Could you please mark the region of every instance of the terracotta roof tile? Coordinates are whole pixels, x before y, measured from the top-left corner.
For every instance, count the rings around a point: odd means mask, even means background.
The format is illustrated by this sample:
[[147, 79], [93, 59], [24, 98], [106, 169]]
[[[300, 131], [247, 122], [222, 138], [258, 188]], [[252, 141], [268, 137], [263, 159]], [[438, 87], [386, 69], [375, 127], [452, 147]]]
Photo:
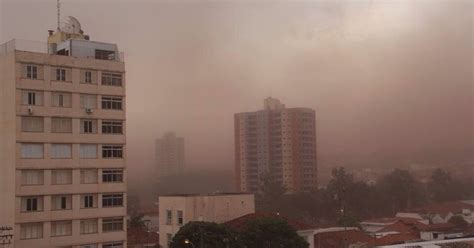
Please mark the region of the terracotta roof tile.
[[314, 235], [314, 242], [315, 248], [338, 248], [343, 247], [344, 244], [348, 245], [360, 243], [368, 243], [374, 240], [374, 238], [363, 232], [359, 230], [347, 230], [345, 231], [338, 231], [326, 232], [318, 233]]
[[144, 244], [150, 243], [159, 244], [159, 234], [156, 232], [150, 232], [148, 233], [145, 228], [141, 227], [133, 227], [127, 229], [127, 243], [131, 245]]
[[224, 223], [224, 225], [225, 225], [234, 230], [239, 231], [243, 230], [245, 227], [246, 223], [250, 220], [263, 217], [271, 217], [284, 220], [297, 231], [302, 230], [314, 229], [314, 227], [298, 221], [292, 220], [278, 214], [270, 213], [265, 213], [259, 212], [261, 213], [256, 213], [248, 214]]
[[438, 214], [443, 217], [444, 217], [451, 212], [452, 213], [458, 213], [462, 211], [464, 209], [469, 209], [474, 212], [474, 205], [465, 202], [459, 201], [452, 201], [450, 202], [436, 203], [430, 204], [426, 206], [414, 209], [414, 211], [425, 214]]
[[396, 234], [390, 234], [380, 238], [376, 239], [376, 240], [371, 242], [372, 245], [380, 246], [387, 245], [391, 245], [404, 243], [410, 241], [415, 241], [420, 240], [419, 236], [415, 235], [416, 234], [404, 233], [400, 233]]

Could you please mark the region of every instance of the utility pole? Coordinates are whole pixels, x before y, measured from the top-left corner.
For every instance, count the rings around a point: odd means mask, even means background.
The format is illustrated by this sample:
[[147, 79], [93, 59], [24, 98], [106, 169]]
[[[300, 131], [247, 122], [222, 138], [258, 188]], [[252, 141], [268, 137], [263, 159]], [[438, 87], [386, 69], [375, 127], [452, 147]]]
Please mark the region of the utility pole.
[[341, 219], [343, 224], [344, 232], [343, 230], [342, 240], [343, 248], [347, 248], [346, 240], [347, 236], [346, 235], [347, 231], [346, 214], [345, 199], [346, 195], [346, 189], [345, 184], [342, 189], [341, 206]]
[[200, 248], [204, 248], [204, 242], [203, 235], [204, 237], [203, 233], [203, 230], [201, 226], [200, 229]]
[[146, 225], [147, 231], [147, 235], [146, 246], [148, 247], [150, 242], [149, 241], [149, 236], [150, 232], [149, 225], [151, 221], [149, 220], [144, 220], [144, 221]]

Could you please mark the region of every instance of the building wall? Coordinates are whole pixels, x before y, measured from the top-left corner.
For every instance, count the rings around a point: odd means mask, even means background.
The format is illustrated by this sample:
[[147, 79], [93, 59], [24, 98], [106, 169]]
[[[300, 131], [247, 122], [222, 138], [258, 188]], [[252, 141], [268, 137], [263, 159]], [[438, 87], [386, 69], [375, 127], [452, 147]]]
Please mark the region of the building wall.
[[[4, 59], [0, 59], [2, 94], [2, 107], [6, 109], [1, 111], [2, 121], [0, 132], [2, 146], [0, 150], [3, 171], [0, 175], [1, 202], [9, 202], [5, 211], [0, 211], [0, 224], [7, 217], [7, 224], [14, 222], [15, 247], [37, 247], [78, 246], [82, 244], [98, 244], [106, 242], [119, 241], [126, 242], [126, 173], [125, 102], [125, 68], [122, 62], [100, 60], [17, 51], [7, 56], [9, 64], [5, 66]], [[44, 143], [43, 159], [29, 159], [21, 158], [21, 143]], [[44, 117], [44, 132], [22, 132], [22, 116]], [[44, 172], [43, 185], [22, 185], [21, 180], [22, 171], [26, 169], [39, 169]], [[51, 143], [63, 143], [72, 144], [72, 159], [50, 159]], [[51, 117], [72, 117], [72, 133], [51, 133]], [[51, 221], [72, 220], [72, 236], [51, 237]], [[21, 225], [28, 223], [39, 223], [43, 223], [43, 238], [21, 239]], [[22, 90], [44, 91], [43, 106], [22, 106]], [[21, 207], [21, 199], [28, 196], [43, 196], [43, 210], [36, 212], [22, 212]], [[116, 144], [123, 145], [123, 159], [101, 159], [101, 148], [102, 144]], [[51, 107], [51, 96], [53, 91], [72, 93], [72, 108]], [[124, 181], [116, 183], [102, 183], [102, 168], [124, 168]], [[60, 185], [53, 185], [51, 181], [52, 175], [51, 169], [72, 169], [72, 184]], [[100, 95], [123, 96], [122, 111], [101, 109]], [[123, 87], [100, 85], [101, 71], [114, 71], [122, 74]], [[101, 134], [101, 121], [111, 119], [124, 121], [122, 134]], [[102, 232], [102, 220], [106, 217], [123, 217], [124, 231]], [[103, 208], [101, 198], [104, 193], [123, 193], [123, 206]], [[71, 210], [52, 210], [52, 195], [72, 195]], [[97, 108], [90, 114], [80, 107], [80, 94], [97, 94]], [[98, 168], [98, 182], [91, 184], [80, 184], [80, 169]], [[97, 159], [79, 159], [80, 144], [98, 144]], [[98, 232], [94, 234], [80, 234], [80, 221], [85, 219], [98, 219]], [[97, 119], [97, 134], [80, 134], [80, 119]], [[97, 208], [82, 209], [80, 205], [81, 194], [97, 194]], [[69, 68], [68, 82], [56, 82], [52, 73], [54, 67]], [[33, 64], [38, 66], [38, 79], [28, 79], [22, 76], [25, 64]], [[81, 77], [80, 72], [84, 69], [94, 70], [96, 84], [84, 84], [80, 82]], [[7, 129], [2, 127], [8, 123]], [[34, 113], [29, 113], [30, 107]], [[3, 216], [6, 212], [9, 216]]]
[[0, 55], [0, 162], [0, 193], [0, 226], [14, 227], [15, 219], [14, 220], [15, 212], [15, 137], [16, 132], [15, 99], [15, 57], [13, 52], [5, 55]]
[[[221, 223], [234, 219], [247, 214], [254, 213], [255, 211], [254, 195], [250, 194], [231, 194], [227, 195], [192, 196], [165, 196], [159, 198], [160, 228], [160, 243], [164, 248], [168, 248], [167, 239], [167, 234], [175, 235], [181, 226], [191, 221], [201, 221]], [[182, 225], [178, 224], [177, 217], [177, 211], [183, 211], [184, 217]], [[171, 224], [167, 224], [167, 210], [171, 210], [172, 214], [172, 220]]]
[[234, 115], [235, 131], [235, 167], [237, 187], [241, 192], [257, 192], [260, 183], [265, 175], [269, 175], [286, 187], [288, 193], [317, 190], [316, 116], [314, 110], [306, 108], [286, 108], [278, 102], [266, 103], [267, 109], [255, 112], [239, 113]]

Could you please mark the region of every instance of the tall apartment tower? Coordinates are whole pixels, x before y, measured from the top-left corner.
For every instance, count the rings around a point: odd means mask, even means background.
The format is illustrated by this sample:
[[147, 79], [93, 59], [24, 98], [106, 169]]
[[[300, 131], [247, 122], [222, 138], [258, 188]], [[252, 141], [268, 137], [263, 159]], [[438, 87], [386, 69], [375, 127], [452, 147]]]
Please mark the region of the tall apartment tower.
[[78, 248], [110, 248], [125, 247], [126, 240], [125, 125], [125, 66], [115, 44], [90, 41], [88, 36], [84, 35], [79, 22], [74, 17], [69, 17], [63, 27], [55, 32], [49, 31], [48, 43], [30, 42], [13, 40], [0, 46], [0, 221], [0, 225], [12, 228], [12, 248], [29, 248], [71, 247]]
[[235, 164], [236, 188], [244, 192], [258, 192], [263, 177], [270, 176], [276, 181], [280, 182], [286, 188], [288, 193], [305, 192], [317, 189], [317, 169], [315, 111], [308, 108], [287, 108], [276, 99], [267, 97], [264, 102], [264, 109], [254, 112], [237, 113], [234, 117], [235, 125]]
[[169, 176], [181, 175], [184, 171], [185, 166], [184, 151], [184, 138], [175, 136], [177, 135], [173, 132], [169, 132], [164, 134], [162, 138], [156, 140], [156, 159], [157, 163], [158, 175], [161, 178]]

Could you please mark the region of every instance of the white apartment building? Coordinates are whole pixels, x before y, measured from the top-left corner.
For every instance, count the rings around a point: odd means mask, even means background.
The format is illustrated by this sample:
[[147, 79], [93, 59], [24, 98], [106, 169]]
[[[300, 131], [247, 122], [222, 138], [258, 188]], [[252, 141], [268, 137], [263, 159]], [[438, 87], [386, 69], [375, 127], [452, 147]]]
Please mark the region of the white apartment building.
[[221, 223], [255, 212], [254, 194], [247, 194], [229, 193], [227, 194], [197, 195], [181, 195], [159, 196], [159, 225], [160, 245], [164, 248], [168, 248], [173, 237], [179, 230], [185, 224], [192, 221], [201, 221]]
[[115, 44], [90, 41], [81, 29], [80, 23], [70, 16], [64, 26], [55, 32], [50, 31], [47, 44], [14, 40], [0, 46], [0, 226], [12, 227], [13, 241], [11, 247], [20, 248], [72, 247], [77, 248], [112, 248], [126, 247], [126, 232], [125, 119], [125, 67]]

